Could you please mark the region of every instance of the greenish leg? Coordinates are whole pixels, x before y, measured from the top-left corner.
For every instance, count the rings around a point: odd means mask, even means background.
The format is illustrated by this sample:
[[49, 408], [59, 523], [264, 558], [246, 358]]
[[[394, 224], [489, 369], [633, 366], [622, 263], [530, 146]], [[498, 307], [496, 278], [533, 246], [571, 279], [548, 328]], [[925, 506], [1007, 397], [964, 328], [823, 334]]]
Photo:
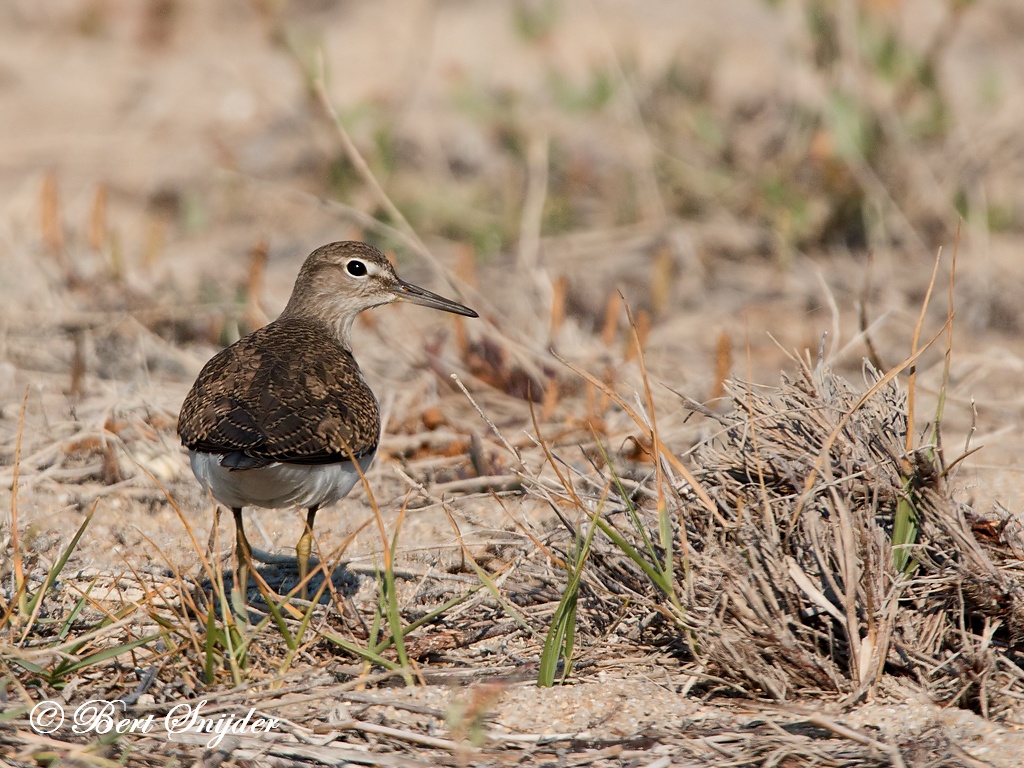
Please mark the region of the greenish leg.
[[[304, 582], [309, 572], [309, 562], [311, 554], [312, 544], [312, 534], [315, 517], [318, 507], [313, 505], [308, 511], [305, 529], [296, 547], [298, 565], [299, 577], [300, 582]], [[307, 594], [307, 585], [304, 583], [299, 592], [299, 597], [304, 600], [308, 599]]]
[[248, 585], [249, 569], [251, 561], [251, 548], [245, 536], [242, 512], [242, 508], [232, 508], [235, 523], [236, 539], [236, 550], [237, 570], [235, 584], [245, 604]]

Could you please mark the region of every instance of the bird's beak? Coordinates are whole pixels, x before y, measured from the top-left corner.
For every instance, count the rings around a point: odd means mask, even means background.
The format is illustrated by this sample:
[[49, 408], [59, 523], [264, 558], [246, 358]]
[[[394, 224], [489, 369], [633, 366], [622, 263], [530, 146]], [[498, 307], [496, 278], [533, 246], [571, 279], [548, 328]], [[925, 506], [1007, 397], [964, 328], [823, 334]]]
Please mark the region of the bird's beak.
[[399, 279], [394, 289], [395, 295], [401, 300], [452, 313], [469, 317], [478, 317], [478, 313], [468, 307], [412, 284]]

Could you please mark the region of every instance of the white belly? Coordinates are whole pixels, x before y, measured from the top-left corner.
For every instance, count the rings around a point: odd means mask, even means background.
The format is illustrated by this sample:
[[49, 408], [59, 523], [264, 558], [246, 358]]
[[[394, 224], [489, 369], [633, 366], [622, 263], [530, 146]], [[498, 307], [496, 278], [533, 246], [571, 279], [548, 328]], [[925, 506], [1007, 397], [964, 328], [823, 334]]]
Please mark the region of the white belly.
[[[190, 450], [190, 462], [194, 475], [212, 494], [215, 499], [231, 509], [251, 506], [267, 508], [279, 508], [295, 505], [305, 508], [330, 504], [346, 496], [360, 479], [359, 473], [351, 461], [328, 464], [311, 465], [276, 463], [264, 467], [249, 469], [230, 469], [221, 465], [219, 455]], [[371, 465], [373, 454], [359, 459], [359, 465], [364, 473]]]

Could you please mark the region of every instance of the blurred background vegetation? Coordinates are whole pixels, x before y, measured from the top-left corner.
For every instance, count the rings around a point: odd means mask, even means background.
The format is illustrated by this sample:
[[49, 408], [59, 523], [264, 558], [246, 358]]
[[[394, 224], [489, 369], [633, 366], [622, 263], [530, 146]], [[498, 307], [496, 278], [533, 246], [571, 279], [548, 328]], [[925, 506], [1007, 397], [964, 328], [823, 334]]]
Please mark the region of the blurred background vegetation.
[[[452, 279], [535, 360], [497, 361], [484, 343], [473, 373], [521, 397], [524, 365], [535, 383], [550, 376], [549, 346], [569, 355], [611, 343], [619, 292], [633, 309], [653, 373], [701, 399], [718, 396], [725, 375], [775, 376], [789, 350], [817, 349], [826, 330], [832, 364], [856, 371], [866, 355], [885, 368], [904, 357], [938, 250], [958, 247], [957, 326], [971, 350], [1002, 350], [1019, 360], [1024, 232], [1024, 99], [1024, 9], [1017, 0], [592, 0], [358, 2], [354, 0], [48, 0], [11, 0], [0, 7], [0, 248], [8, 268], [0, 294], [14, 327], [39, 321], [39, 309], [127, 311], [169, 344], [224, 345], [281, 310], [302, 256], [322, 243], [353, 236], [392, 251], [412, 279]], [[12, 402], [21, 395], [24, 371], [88, 369], [113, 379], [139, 376], [138, 360], [123, 355], [123, 340], [87, 336], [71, 321], [48, 346], [12, 344], [0, 391]], [[967, 357], [952, 371], [955, 401], [968, 404], [981, 377], [992, 387], [992, 429], [1021, 414], [1013, 367], [991, 352], [982, 365]], [[931, 321], [943, 322], [947, 308], [932, 302]], [[940, 285], [952, 270], [948, 257], [939, 264]], [[425, 260], [417, 236], [437, 258]]]
[[[1, 136], [6, 141], [2, 195], [9, 200], [50, 170], [71, 200], [88, 197], [88, 185], [106, 184], [112, 205], [142, 207], [154, 224], [118, 241], [129, 261], [230, 224], [250, 225], [237, 187], [258, 182], [319, 195], [387, 219], [344, 151], [333, 140], [310, 83], [322, 66], [336, 111], [394, 202], [422, 236], [465, 244], [484, 260], [513, 251], [520, 240], [530, 174], [540, 169], [547, 179], [539, 224], [542, 236], [682, 222], [714, 223], [721, 231], [699, 249], [699, 258], [767, 259], [784, 268], [800, 252], [913, 250], [928, 258], [937, 246], [950, 243], [960, 217], [987, 233], [1019, 232], [1023, 223], [1019, 131], [1022, 10], [1013, 0], [739, 0], [680, 3], [524, 0], [496, 5], [478, 2], [363, 3], [340, 0], [234, 0], [213, 4], [173, 0], [52, 0], [43, 4], [13, 0], [0, 9], [6, 41], [0, 56]], [[255, 219], [257, 228], [277, 240], [288, 223]]]

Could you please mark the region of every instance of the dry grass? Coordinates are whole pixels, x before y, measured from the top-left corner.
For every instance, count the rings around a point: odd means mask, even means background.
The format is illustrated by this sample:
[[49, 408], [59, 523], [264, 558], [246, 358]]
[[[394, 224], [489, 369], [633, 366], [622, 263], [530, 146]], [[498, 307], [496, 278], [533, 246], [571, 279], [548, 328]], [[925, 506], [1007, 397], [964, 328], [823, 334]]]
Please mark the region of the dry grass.
[[[578, 764], [641, 764], [656, 759], [655, 746], [693, 764], [755, 764], [768, 758], [834, 766], [923, 764], [957, 754], [951, 733], [938, 728], [905, 741], [847, 725], [816, 707], [853, 711], [864, 701], [887, 701], [902, 684], [942, 702], [997, 718], [1011, 711], [1024, 690], [1019, 664], [1021, 576], [1015, 562], [971, 507], [950, 499], [943, 459], [933, 443], [906, 452], [907, 398], [896, 380], [865, 366], [862, 385], [849, 384], [820, 361], [774, 387], [726, 381], [728, 406], [700, 410], [715, 429], [685, 455], [662, 436], [648, 400], [632, 406], [617, 393], [625, 381], [598, 382], [606, 397], [604, 411], [588, 416], [589, 427], [555, 431], [523, 400], [498, 427], [488, 414], [488, 402], [516, 403], [476, 383], [468, 392], [477, 406], [447, 425], [457, 434], [476, 434], [480, 413], [513, 463], [500, 476], [517, 482], [490, 502], [502, 508], [522, 494], [552, 507], [561, 525], [516, 524], [522, 536], [469, 545], [460, 529], [461, 513], [449, 511], [465, 571], [395, 567], [391, 595], [358, 589], [358, 574], [374, 576], [378, 568], [335, 567], [346, 550], [323, 554], [334, 579], [313, 586], [332, 595], [324, 606], [254, 602], [252, 624], [238, 624], [227, 606], [220, 568], [193, 534], [197, 568], [159, 567], [75, 570], [22, 552], [1, 598], [4, 682], [11, 704], [0, 739], [20, 759], [124, 760], [140, 766], [182, 747], [164, 732], [96, 741], [94, 734], [56, 740], [31, 732], [25, 719], [33, 703], [47, 697], [74, 703], [90, 698], [125, 700], [133, 717], [161, 714], [180, 702], [206, 700], [209, 717], [254, 704], [261, 713], [285, 715], [288, 725], [272, 737], [230, 736], [219, 746], [221, 757], [323, 763], [343, 758], [370, 764], [460, 764], [516, 754], [523, 764], [542, 764], [556, 754], [572, 754]], [[617, 736], [590, 729], [554, 734], [516, 730], [501, 701], [545, 672], [536, 663], [546, 655], [552, 679], [585, 681], [615, 669], [669, 675], [693, 702], [711, 702], [718, 713], [715, 726], [637, 727]], [[910, 498], [921, 531], [906, 569], [896, 568], [891, 538], [899, 501]], [[259, 570], [271, 594], [294, 588], [293, 564], [286, 560]], [[415, 482], [421, 498], [450, 510], [449, 482]], [[433, 705], [388, 692], [404, 678], [423, 687]], [[635, 450], [609, 454], [607, 450], [631, 425]], [[545, 650], [544, 635], [561, 622], [560, 648]], [[449, 458], [470, 469], [472, 448], [465, 443]], [[154, 475], [135, 472], [135, 485], [161, 488]], [[431, 693], [448, 688], [458, 704], [438, 704]], [[760, 703], [752, 710], [734, 705], [737, 695]], [[580, 400], [563, 400], [555, 411], [586, 405]], [[484, 489], [497, 481], [486, 475], [475, 480]], [[507, 434], [533, 435], [514, 446]], [[571, 592], [573, 611], [560, 612]], [[476, 353], [468, 343], [462, 363]]]
[[[938, 700], [978, 709], [986, 715], [1012, 706], [1021, 686], [1016, 645], [1019, 630], [1017, 569], [1003, 548], [979, 544], [972, 527], [980, 519], [968, 506], [952, 501], [934, 445], [918, 445], [910, 456], [905, 453], [906, 399], [894, 382], [876, 388], [880, 375], [867, 367], [864, 388], [876, 392], [861, 403], [863, 393], [819, 363], [775, 388], [732, 383], [729, 392], [734, 408], [718, 439], [696, 450], [697, 479], [716, 502], [717, 516], [692, 501], [680, 505], [690, 545], [692, 647], [699, 669], [733, 688], [784, 700], [816, 692], [838, 695], [848, 704], [874, 695], [884, 676], [910, 677]], [[906, 570], [897, 569], [892, 537], [899, 502], [910, 498], [921, 530]], [[807, 491], [805, 478], [819, 476]]]

